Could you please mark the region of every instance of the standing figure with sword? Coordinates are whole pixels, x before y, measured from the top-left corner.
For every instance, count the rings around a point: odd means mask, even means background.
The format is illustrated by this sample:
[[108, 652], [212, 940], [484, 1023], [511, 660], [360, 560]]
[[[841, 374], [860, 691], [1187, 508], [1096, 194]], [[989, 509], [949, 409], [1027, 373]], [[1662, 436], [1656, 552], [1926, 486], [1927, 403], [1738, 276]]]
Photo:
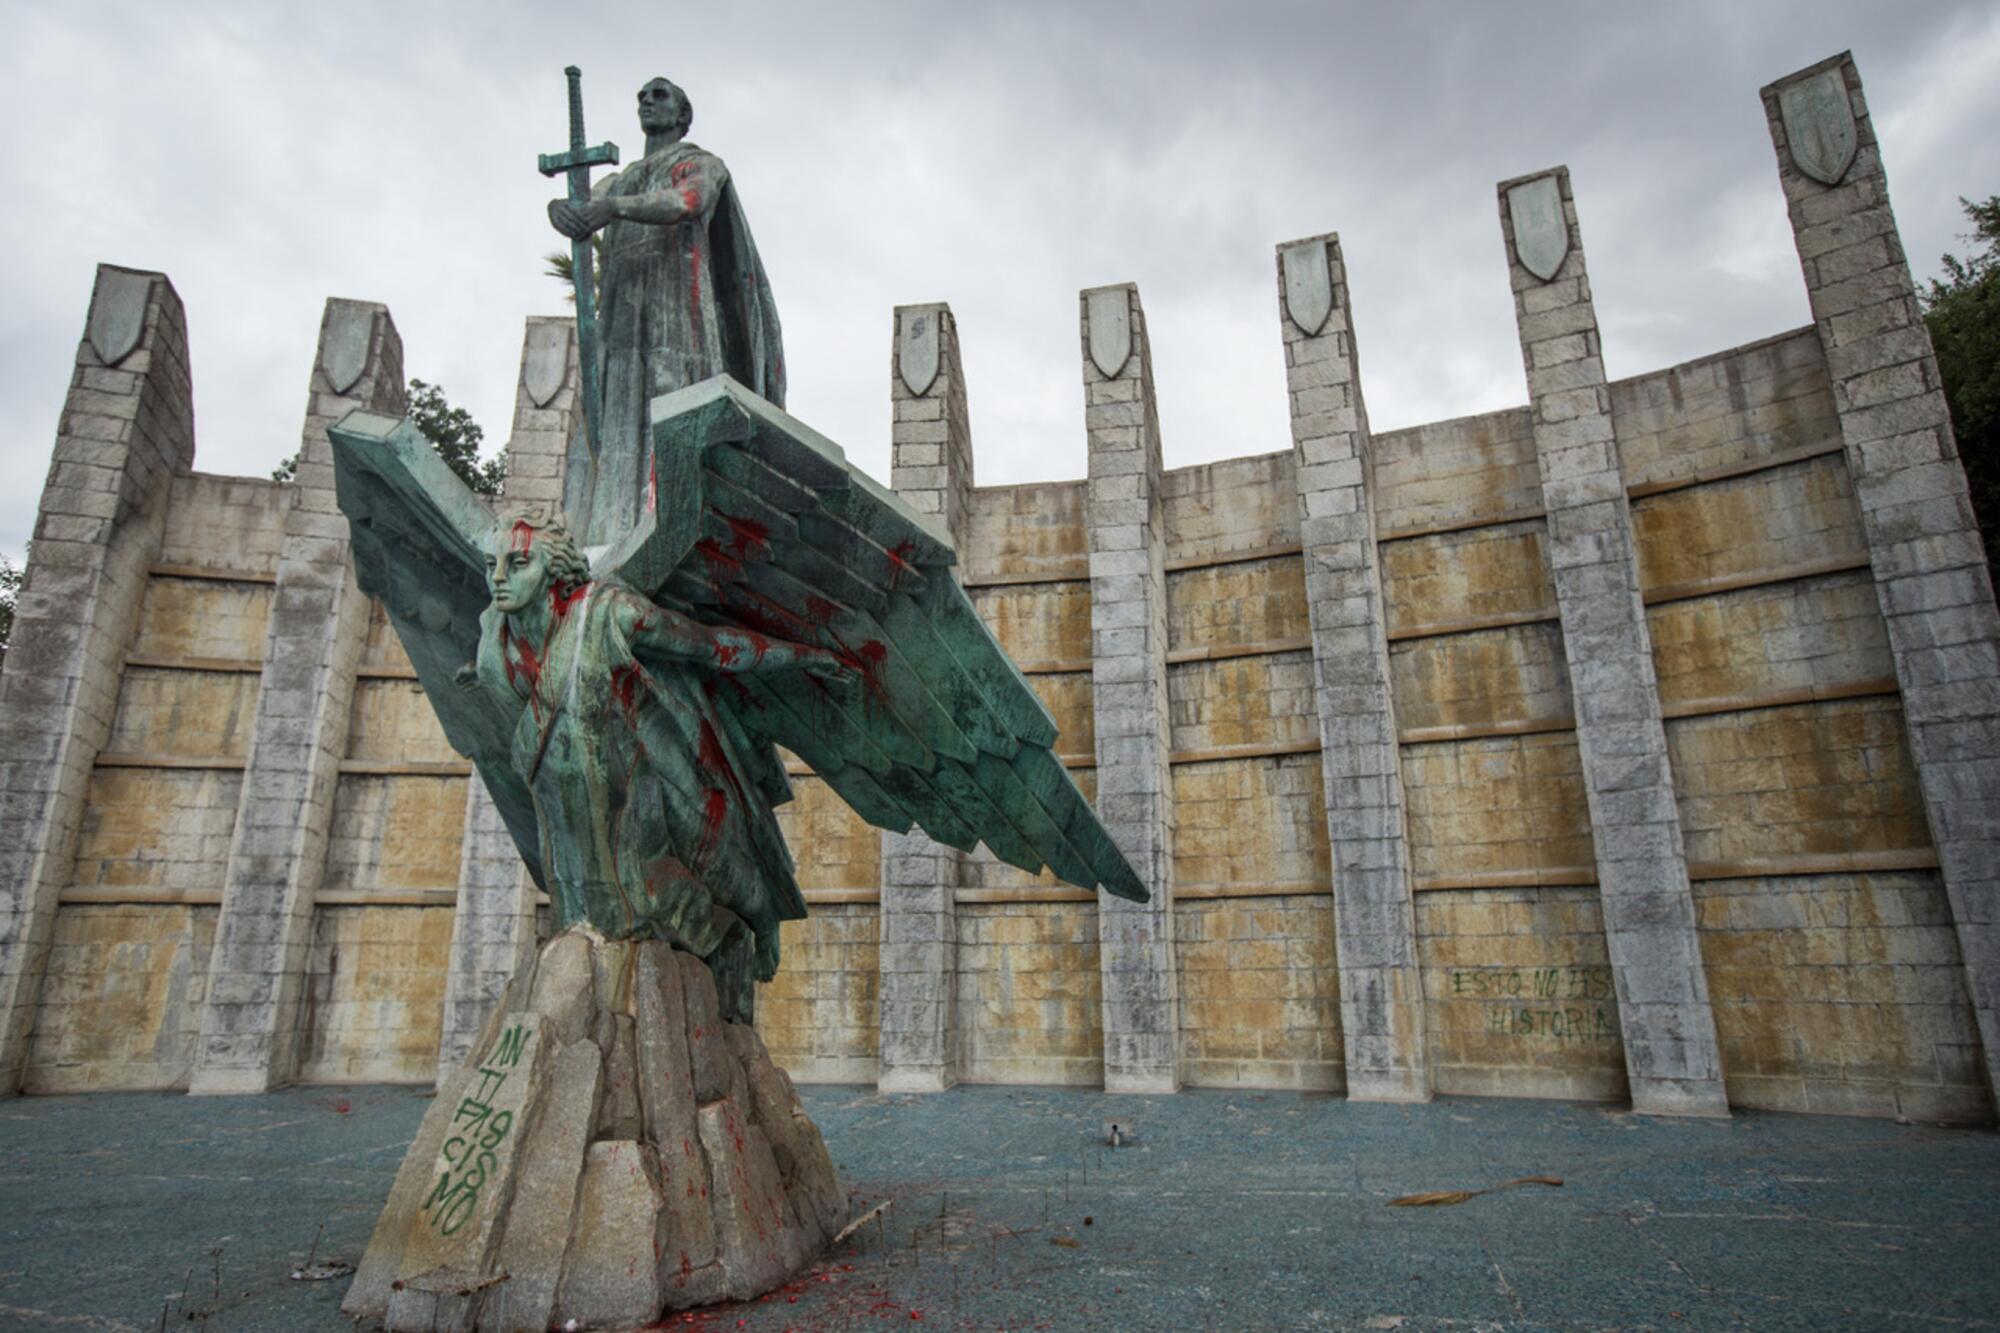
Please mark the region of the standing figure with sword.
[[[644, 509], [649, 468], [648, 409], [651, 399], [725, 372], [779, 407], [783, 405], [785, 376], [779, 321], [771, 290], [728, 170], [720, 159], [685, 140], [693, 112], [686, 94], [667, 78], [654, 78], [637, 92], [638, 117], [646, 139], [643, 157], [583, 192], [589, 165], [617, 161], [615, 148], [584, 149], [578, 74], [571, 69], [571, 151], [541, 158], [544, 174], [569, 173], [570, 197], [549, 202], [551, 225], [575, 243], [579, 345], [582, 354], [591, 464], [580, 476], [573, 456], [568, 510], [583, 546], [611, 543], [636, 524]], [[597, 292], [590, 292], [590, 237], [602, 231], [605, 268]]]

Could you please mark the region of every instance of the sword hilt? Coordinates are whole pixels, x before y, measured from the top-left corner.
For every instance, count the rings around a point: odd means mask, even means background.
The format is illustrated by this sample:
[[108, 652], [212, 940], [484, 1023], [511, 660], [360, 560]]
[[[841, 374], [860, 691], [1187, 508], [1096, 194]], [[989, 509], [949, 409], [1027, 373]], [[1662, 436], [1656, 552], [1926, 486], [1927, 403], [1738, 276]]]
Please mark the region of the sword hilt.
[[572, 65], [565, 68], [568, 88], [570, 147], [572, 153], [580, 153], [585, 143], [584, 115], [581, 91], [581, 72], [579, 67]]

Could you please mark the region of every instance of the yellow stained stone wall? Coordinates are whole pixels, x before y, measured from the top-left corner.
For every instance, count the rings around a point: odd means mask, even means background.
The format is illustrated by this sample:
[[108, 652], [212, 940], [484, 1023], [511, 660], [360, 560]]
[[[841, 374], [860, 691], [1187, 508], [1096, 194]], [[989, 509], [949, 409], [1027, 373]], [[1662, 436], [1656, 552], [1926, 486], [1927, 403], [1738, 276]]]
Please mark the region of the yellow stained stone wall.
[[1095, 741], [1092, 674], [1087, 670], [1074, 672], [1040, 673], [1028, 677], [1029, 683], [1058, 726], [1058, 737], [1054, 749], [1059, 756], [1094, 761]]
[[247, 672], [204, 672], [129, 666], [122, 679], [117, 709], [105, 750], [113, 754], [242, 760], [248, 755], [261, 677]]
[[964, 517], [966, 530], [959, 535], [960, 576], [971, 578], [992, 574], [1087, 575], [1088, 537], [1086, 522], [1087, 495], [1085, 483], [1079, 480], [977, 488], [970, 494]]
[[797, 878], [802, 889], [874, 889], [880, 885], [881, 833], [856, 815], [824, 781], [816, 777], [794, 773], [790, 779], [795, 799], [776, 809], [779, 824], [795, 862]]
[[798, 1082], [873, 1083], [878, 1073], [880, 913], [875, 903], [812, 904], [808, 920], [785, 922], [781, 928], [781, 967], [774, 981], [758, 986], [755, 1023], [774, 1059]]
[[1844, 459], [1833, 455], [1641, 499], [1631, 505], [1642, 590], [1759, 574], [1806, 562], [1866, 557], [1866, 547]]
[[1102, 1026], [1096, 903], [959, 903], [956, 910], [958, 933], [957, 1007], [962, 1081], [970, 1082], [1097, 1085], [1102, 1083]]
[[1541, 507], [1541, 497], [1529, 409], [1521, 407], [1373, 435], [1372, 479], [1377, 530], [1384, 533], [1448, 523], [1487, 519]]
[[323, 906], [316, 909], [301, 1025], [300, 1082], [310, 1083], [429, 1083], [435, 1075], [453, 912], [449, 907], [379, 906]]
[[1170, 770], [1177, 825], [1172, 849], [1175, 888], [1242, 886], [1329, 887], [1332, 879], [1320, 763], [1317, 753], [1178, 764]]
[[1662, 704], [1668, 708], [1697, 701], [1735, 698], [1893, 677], [1894, 670], [1871, 573], [1863, 569], [1672, 602], [1649, 608], [1647, 616]]
[[1594, 852], [1576, 738], [1565, 732], [1405, 746], [1402, 758], [1408, 837], [1414, 873], [1419, 881], [1434, 877], [1594, 866]]
[[976, 586], [968, 594], [983, 620], [1016, 663], [1029, 665], [1061, 661], [1089, 661], [1091, 654], [1090, 588], [1086, 578], [1054, 582]]
[[32, 1094], [184, 1088], [191, 1072], [218, 912], [213, 906], [64, 904], [58, 910], [23, 1080], [23, 1091]]
[[361, 662], [365, 667], [393, 668], [408, 671], [413, 669], [390, 620], [385, 606], [380, 601], [370, 600], [370, 614]]
[[1609, 385], [1620, 458], [1629, 486], [1674, 479], [1838, 441], [1838, 426], [1817, 331], [1809, 327], [1712, 356]]
[[323, 888], [332, 891], [457, 889], [468, 781], [465, 777], [345, 774], [338, 781], [329, 833]]
[[1387, 624], [1390, 635], [1493, 616], [1554, 614], [1556, 604], [1543, 550], [1544, 524], [1536, 520], [1395, 541], [1379, 547]]
[[243, 776], [239, 771], [191, 769], [97, 768], [93, 773], [87, 790], [76, 859], [70, 882], [75, 885], [159, 889], [222, 891]]
[[1173, 665], [1168, 668], [1169, 704], [1173, 747], [1178, 750], [1202, 750], [1239, 745], [1313, 743], [1318, 741], [1318, 718], [1313, 699], [1313, 667], [1310, 649]]
[[1177, 899], [1172, 912], [1179, 972], [1182, 1078], [1190, 1086], [1272, 1087], [1339, 1092], [1345, 1085], [1338, 975], [1334, 962], [1334, 907], [1330, 891], [1255, 898]]
[[1737, 861], [1764, 857], [1926, 849], [1931, 841], [1898, 699], [1868, 698], [1753, 710], [1670, 721], [1667, 735], [1688, 858], [1693, 863]]
[[1727, 1091], [1731, 1104], [1782, 1110], [1907, 1117], [1915, 1120], [1990, 1121], [1993, 1114], [1948, 905], [1935, 871], [1706, 881], [1694, 884], [1701, 947], [1721, 1045]]
[[1614, 1099], [1628, 1095], [1619, 1022], [1595, 886], [1426, 891], [1415, 895], [1416, 925], [1425, 999], [1425, 1020], [1435, 1091], [1448, 1094]]
[[241, 573], [275, 575], [283, 537], [283, 526], [294, 492], [290, 486], [268, 480], [196, 473], [173, 479], [160, 559], [161, 563], [196, 566]]
[[1311, 634], [1304, 587], [1304, 562], [1297, 555], [1178, 570], [1167, 575], [1167, 623], [1169, 652], [1205, 650], [1217, 652], [1306, 639]]
[[1290, 448], [1281, 452], [1236, 458], [1164, 472], [1160, 489], [1166, 559], [1170, 562], [1296, 544], [1299, 540], [1299, 518], [1294, 461]]
[[1401, 641], [1390, 646], [1391, 681], [1398, 728], [1404, 732], [1449, 727], [1473, 728], [1508, 723], [1554, 721], [1571, 718], [1573, 707], [1561, 633], [1557, 624], [1546, 622]]
[[130, 651], [136, 655], [203, 658], [258, 662], [264, 657], [273, 586], [268, 584], [180, 578], [157, 575], [149, 578], [142, 602], [139, 626]]
[[463, 758], [451, 747], [420, 685], [415, 680], [363, 678], [356, 681], [352, 700], [345, 757], [351, 760], [399, 763], [463, 762]]

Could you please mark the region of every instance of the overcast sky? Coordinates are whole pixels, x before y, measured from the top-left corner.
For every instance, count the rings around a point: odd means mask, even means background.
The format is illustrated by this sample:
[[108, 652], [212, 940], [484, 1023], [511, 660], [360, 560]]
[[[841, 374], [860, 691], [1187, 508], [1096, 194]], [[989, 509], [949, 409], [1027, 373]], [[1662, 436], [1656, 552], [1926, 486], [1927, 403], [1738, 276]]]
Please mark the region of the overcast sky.
[[1378, 431], [1525, 401], [1494, 199], [1495, 181], [1561, 162], [1571, 166], [1610, 374], [1627, 376], [1805, 324], [1809, 318], [1757, 89], [1844, 47], [1855, 52], [1882, 140], [1899, 223], [1920, 280], [1965, 229], [1956, 198], [2000, 191], [2000, 10], [1990, 3], [1432, 4], [727, 4], [693, 5], [10, 3], [0, 61], [0, 248], [8, 257], [0, 287], [0, 552], [18, 553], [28, 535], [98, 260], [166, 271], [187, 303], [200, 470], [261, 476], [296, 449], [320, 311], [329, 294], [387, 302], [404, 337], [408, 374], [439, 383], [501, 443], [508, 436], [524, 316], [566, 309], [540, 258], [556, 246], [534, 157], [566, 146], [563, 65], [583, 66], [590, 137], [640, 149], [631, 94], [656, 72], [682, 83], [696, 106], [691, 138], [729, 163], [771, 277], [786, 337], [791, 408], [886, 480], [891, 307], [948, 300], [959, 318], [981, 484], [1082, 475], [1084, 455], [1076, 302], [1080, 287], [1136, 280], [1149, 318], [1168, 466], [1280, 449], [1288, 442], [1272, 251], [1278, 241], [1338, 229], [1346, 250], [1370, 416]]

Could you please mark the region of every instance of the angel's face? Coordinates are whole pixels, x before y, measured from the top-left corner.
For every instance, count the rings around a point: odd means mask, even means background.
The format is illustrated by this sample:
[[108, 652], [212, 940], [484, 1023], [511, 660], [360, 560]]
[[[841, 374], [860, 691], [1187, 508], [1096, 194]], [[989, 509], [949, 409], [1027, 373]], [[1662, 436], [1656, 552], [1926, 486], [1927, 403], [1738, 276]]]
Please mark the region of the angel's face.
[[536, 540], [537, 531], [525, 523], [518, 522], [497, 536], [486, 560], [494, 608], [505, 614], [516, 614], [533, 605], [541, 598], [549, 583], [549, 559], [546, 546]]

